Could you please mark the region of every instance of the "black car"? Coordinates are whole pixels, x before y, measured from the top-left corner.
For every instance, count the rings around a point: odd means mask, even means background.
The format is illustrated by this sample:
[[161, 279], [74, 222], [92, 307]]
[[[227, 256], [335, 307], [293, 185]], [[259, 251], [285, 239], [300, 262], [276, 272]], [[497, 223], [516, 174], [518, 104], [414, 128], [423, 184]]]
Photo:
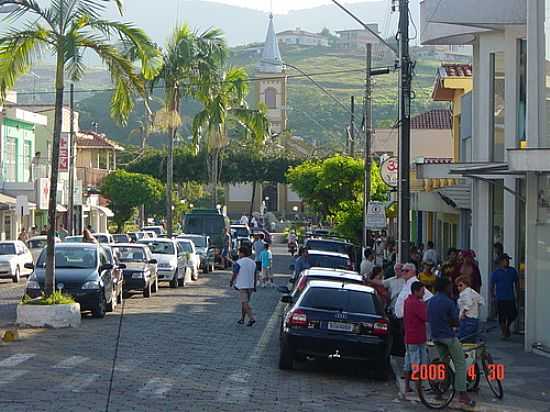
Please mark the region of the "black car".
[[[119, 282], [115, 280], [117, 269], [125, 269], [124, 265], [120, 264], [118, 268], [113, 265], [109, 252], [102, 245], [83, 243], [60, 243], [55, 246], [55, 288], [73, 297], [80, 305], [82, 311], [91, 311], [94, 317], [100, 318], [104, 317], [106, 312], [112, 311], [119, 297], [117, 295]], [[41, 253], [35, 268], [32, 264], [25, 265], [34, 270], [26, 285], [25, 294], [33, 298], [40, 297], [44, 290], [46, 259], [46, 248]]]
[[355, 264], [358, 268], [362, 257], [362, 251], [361, 247], [355, 245], [345, 240], [336, 238], [309, 238], [304, 242], [304, 247], [310, 250], [315, 250], [333, 252], [347, 254]]
[[367, 286], [331, 281], [312, 281], [296, 302], [292, 302], [292, 296], [284, 295], [281, 300], [292, 305], [282, 320], [282, 332], [280, 338], [280, 346], [279, 369], [292, 369], [296, 360], [304, 360], [308, 357], [323, 359], [366, 361], [374, 372], [381, 378], [387, 378], [391, 343], [389, 323], [382, 306], [373, 289]]
[[118, 260], [126, 266], [123, 271], [124, 283], [124, 291], [126, 294], [132, 291], [139, 291], [143, 292], [143, 296], [147, 298], [158, 291], [157, 261], [153, 258], [150, 250], [148, 246], [141, 244], [117, 244], [110, 247], [116, 255]]

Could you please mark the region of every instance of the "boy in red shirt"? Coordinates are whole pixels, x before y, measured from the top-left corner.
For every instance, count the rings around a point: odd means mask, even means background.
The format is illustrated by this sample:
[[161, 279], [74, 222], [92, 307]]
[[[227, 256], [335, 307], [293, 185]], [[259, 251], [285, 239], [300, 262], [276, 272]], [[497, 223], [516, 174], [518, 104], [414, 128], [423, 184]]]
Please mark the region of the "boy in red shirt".
[[426, 344], [427, 340], [426, 328], [427, 316], [427, 306], [423, 299], [425, 289], [423, 283], [416, 281], [411, 286], [411, 293], [404, 302], [404, 318], [405, 337], [406, 353], [404, 362], [405, 384], [405, 392], [411, 392], [410, 382], [411, 378], [411, 371], [419, 365], [428, 363], [428, 356]]

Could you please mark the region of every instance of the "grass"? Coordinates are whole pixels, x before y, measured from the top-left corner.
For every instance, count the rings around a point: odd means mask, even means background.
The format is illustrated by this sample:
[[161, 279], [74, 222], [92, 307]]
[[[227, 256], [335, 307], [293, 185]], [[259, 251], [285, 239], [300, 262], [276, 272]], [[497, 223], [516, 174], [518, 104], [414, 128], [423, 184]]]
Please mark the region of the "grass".
[[45, 305], [68, 304], [72, 304], [76, 302], [70, 295], [66, 295], [59, 291], [55, 291], [53, 294], [47, 297], [43, 294], [40, 298], [34, 299], [31, 298], [27, 295], [25, 295], [22, 300], [22, 304], [37, 305]]

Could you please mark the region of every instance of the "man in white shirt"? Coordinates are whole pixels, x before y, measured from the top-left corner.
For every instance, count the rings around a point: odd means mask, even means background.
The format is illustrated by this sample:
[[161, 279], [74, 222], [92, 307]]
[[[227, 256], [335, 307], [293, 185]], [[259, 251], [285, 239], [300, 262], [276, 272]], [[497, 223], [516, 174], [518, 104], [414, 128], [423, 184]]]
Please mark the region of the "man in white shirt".
[[[403, 319], [404, 311], [404, 303], [406, 299], [411, 293], [411, 287], [414, 282], [418, 280], [416, 276], [416, 266], [412, 263], [406, 263], [402, 269], [402, 276], [405, 282], [397, 298], [395, 305], [395, 316], [399, 319]], [[426, 289], [424, 293], [423, 301], [428, 301], [433, 295], [430, 291]]]
[[256, 264], [250, 257], [250, 250], [244, 246], [239, 249], [239, 259], [233, 263], [233, 275], [230, 282], [230, 287], [234, 287], [239, 291], [241, 306], [241, 319], [237, 322], [244, 325], [246, 316], [247, 314], [249, 318], [248, 327], [253, 326], [256, 322], [250, 303], [251, 296], [256, 288]]
[[424, 252], [422, 260], [424, 262], [430, 262], [434, 265], [438, 265], [438, 254], [436, 250], [434, 249], [434, 245], [432, 241], [428, 241], [427, 244], [426, 250]]
[[364, 254], [364, 258], [360, 266], [360, 275], [366, 280], [368, 279], [373, 270], [375, 266], [375, 256], [373, 252], [370, 248], [366, 248]]
[[390, 313], [393, 314], [395, 311], [395, 305], [398, 297], [405, 283], [405, 280], [402, 276], [402, 269], [403, 265], [400, 263], [395, 263], [394, 268], [395, 276], [383, 280], [383, 286], [389, 291], [390, 301], [388, 308]]
[[248, 225], [249, 223], [249, 219], [244, 213], [243, 215], [240, 219], [240, 224], [244, 225]]

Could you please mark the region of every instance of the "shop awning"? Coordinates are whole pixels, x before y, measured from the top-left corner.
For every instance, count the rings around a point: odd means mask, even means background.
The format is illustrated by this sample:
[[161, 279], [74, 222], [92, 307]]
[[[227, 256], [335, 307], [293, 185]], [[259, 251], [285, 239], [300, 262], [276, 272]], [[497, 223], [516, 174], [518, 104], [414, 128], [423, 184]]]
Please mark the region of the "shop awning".
[[16, 199], [12, 197], [2, 193], [0, 193], [0, 210], [7, 210], [16, 205]]
[[114, 213], [108, 208], [103, 206], [97, 206], [94, 205], [90, 206], [91, 211], [92, 210], [95, 210], [109, 218], [110, 218], [114, 217]]
[[60, 213], [64, 213], [68, 211], [68, 209], [64, 206], [60, 204], [57, 204], [56, 209], [57, 212]]

